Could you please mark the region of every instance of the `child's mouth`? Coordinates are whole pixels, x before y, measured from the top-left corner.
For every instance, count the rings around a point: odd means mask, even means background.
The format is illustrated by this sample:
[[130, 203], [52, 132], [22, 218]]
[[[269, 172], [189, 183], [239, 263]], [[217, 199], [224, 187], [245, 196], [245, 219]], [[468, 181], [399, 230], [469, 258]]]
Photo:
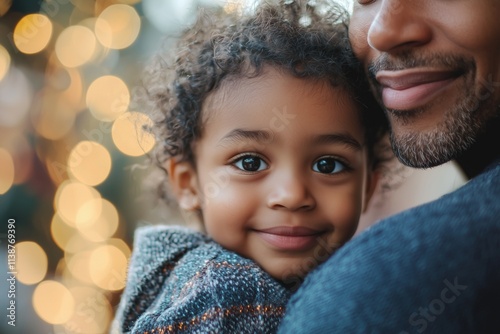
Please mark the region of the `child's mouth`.
[[310, 248], [317, 243], [317, 238], [325, 232], [323, 231], [318, 231], [306, 227], [288, 226], [280, 226], [261, 230], [254, 230], [262, 239], [273, 247], [280, 250], [293, 251], [302, 251]]

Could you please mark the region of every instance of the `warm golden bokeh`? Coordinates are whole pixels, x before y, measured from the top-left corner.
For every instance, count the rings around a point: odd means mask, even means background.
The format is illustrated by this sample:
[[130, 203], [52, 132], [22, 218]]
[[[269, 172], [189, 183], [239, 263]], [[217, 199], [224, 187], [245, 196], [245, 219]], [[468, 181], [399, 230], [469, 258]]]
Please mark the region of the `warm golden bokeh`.
[[67, 267], [73, 278], [77, 280], [81, 283], [92, 284], [93, 282], [89, 271], [92, 251], [88, 250], [84, 250], [73, 254], [65, 253], [65, 258]]
[[16, 246], [17, 256], [17, 278], [22, 284], [30, 285], [38, 283], [45, 278], [47, 272], [48, 260], [46, 253], [37, 243], [30, 241], [19, 242]]
[[61, 32], [56, 42], [55, 49], [56, 54], [60, 62], [65, 66], [71, 68], [81, 66], [85, 64], [91, 60], [96, 50], [96, 39], [94, 33], [89, 28], [81, 26], [70, 26]]
[[80, 141], [71, 151], [67, 163], [68, 169], [68, 173], [75, 179], [84, 184], [91, 186], [95, 186], [101, 184], [108, 176], [111, 170], [112, 161], [111, 156], [107, 149], [102, 145], [98, 143], [90, 141]]
[[[21, 333], [38, 333], [93, 334], [108, 333], [121, 292], [125, 285], [128, 260], [132, 253], [131, 233], [143, 213], [150, 214], [149, 205], [137, 205], [136, 198], [147, 169], [140, 168], [155, 145], [156, 139], [151, 133], [152, 121], [142, 110], [140, 104], [131, 106], [132, 93], [139, 93], [141, 73], [151, 57], [160, 47], [172, 45], [180, 31], [194, 22], [194, 0], [181, 1], [135, 0], [46, 0], [34, 1], [0, 0], [0, 30], [4, 38], [0, 38], [0, 205], [0, 213], [8, 219], [16, 222], [16, 266], [19, 291], [16, 295], [19, 316], [16, 329]], [[223, 10], [225, 0], [202, 0], [197, 5]], [[241, 1], [233, 1], [226, 9], [240, 10]], [[9, 332], [10, 325], [0, 323], [0, 333]]]
[[105, 290], [116, 291], [124, 288], [127, 266], [127, 257], [120, 249], [112, 245], [104, 245], [93, 250], [90, 256], [89, 268], [90, 270], [90, 277], [95, 285]]
[[73, 227], [75, 223], [80, 209], [88, 202], [95, 199], [102, 198], [98, 191], [91, 187], [75, 181], [64, 181], [58, 189], [55, 196], [54, 204], [56, 211], [61, 217], [65, 221]]
[[105, 46], [114, 49], [123, 49], [129, 47], [136, 39], [139, 34], [141, 26], [141, 20], [136, 10], [132, 6], [121, 4], [116, 4], [108, 7], [101, 12], [96, 23], [95, 32], [98, 40]]
[[10, 55], [6, 49], [1, 45], [0, 46], [0, 82], [5, 77], [8, 72], [10, 68], [11, 59]]
[[67, 250], [70, 241], [73, 237], [76, 232], [76, 229], [68, 224], [61, 218], [59, 214], [56, 213], [52, 218], [50, 228], [52, 239], [58, 247], [62, 250]]
[[56, 332], [69, 333], [73, 333], [72, 329], [78, 328], [78, 333], [83, 333], [102, 334], [107, 333], [106, 328], [113, 315], [113, 310], [108, 299], [106, 297], [104, 293], [98, 289], [85, 286], [76, 286], [69, 289], [75, 301], [78, 311], [74, 313], [67, 323], [61, 326], [62, 331], [58, 331]]
[[12, 4], [12, 0], [0, 0], [0, 17], [4, 15], [8, 11]]
[[67, 100], [64, 95], [59, 94], [59, 92], [51, 88], [48, 88], [43, 91], [39, 92], [38, 97], [34, 103], [32, 118], [32, 122], [33, 126], [39, 135], [47, 139], [54, 140], [60, 139], [66, 135], [73, 128], [76, 117], [76, 113], [72, 111], [71, 105]]
[[86, 102], [89, 109], [95, 118], [102, 121], [112, 121], [114, 120], [126, 111], [130, 103], [130, 94], [127, 85], [118, 77], [110, 75], [106, 75], [98, 78], [92, 82], [88, 89], [86, 97]]
[[135, 112], [126, 112], [117, 119], [114, 122], [112, 129], [112, 135], [113, 141], [117, 148], [123, 153], [130, 156], [140, 156], [146, 154], [154, 147], [155, 141], [154, 136], [146, 130], [152, 127], [153, 123], [151, 119], [146, 114]]
[[128, 258], [131, 256], [131, 250], [129, 246], [121, 239], [116, 238], [112, 238], [107, 241], [107, 244], [111, 245], [117, 248]]
[[39, 317], [48, 323], [53, 324], [61, 324], [66, 322], [73, 316], [75, 309], [75, 301], [73, 296], [69, 290], [62, 284], [56, 281], [48, 280], [49, 281], [44, 281], [37, 286], [33, 294], [33, 305], [35, 310]]
[[0, 147], [0, 195], [5, 194], [11, 187], [14, 181], [15, 173], [14, 167], [14, 163], [11, 154], [5, 149]]
[[13, 40], [18, 50], [26, 54], [34, 54], [39, 52], [46, 48], [52, 36], [53, 28], [52, 23], [48, 17], [42, 14], [28, 14], [19, 21], [14, 29]]
[[84, 204], [80, 210], [76, 222], [76, 226], [81, 235], [92, 242], [100, 242], [108, 240], [116, 231], [118, 227], [119, 219], [118, 213], [114, 205], [106, 199], [95, 199]]

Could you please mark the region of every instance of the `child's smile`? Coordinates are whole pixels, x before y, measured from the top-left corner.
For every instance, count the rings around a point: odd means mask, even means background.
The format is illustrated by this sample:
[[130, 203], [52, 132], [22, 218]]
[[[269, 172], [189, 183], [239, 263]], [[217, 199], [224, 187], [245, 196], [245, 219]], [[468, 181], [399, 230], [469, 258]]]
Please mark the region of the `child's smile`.
[[196, 167], [191, 182], [195, 199], [202, 211], [203, 222], [207, 232], [214, 240], [227, 248], [253, 260], [274, 277], [286, 283], [303, 276], [351, 238], [356, 229], [359, 217], [375, 184], [369, 172], [363, 130], [356, 105], [343, 89], [331, 86], [328, 82], [297, 78], [268, 67], [256, 78], [229, 79], [207, 99], [203, 109], [203, 122], [201, 138], [194, 145]]
[[258, 235], [270, 245], [278, 250], [289, 251], [303, 251], [314, 246], [316, 239], [327, 232], [327, 230], [322, 230], [312, 229], [302, 225], [294, 226], [286, 225], [254, 230]]

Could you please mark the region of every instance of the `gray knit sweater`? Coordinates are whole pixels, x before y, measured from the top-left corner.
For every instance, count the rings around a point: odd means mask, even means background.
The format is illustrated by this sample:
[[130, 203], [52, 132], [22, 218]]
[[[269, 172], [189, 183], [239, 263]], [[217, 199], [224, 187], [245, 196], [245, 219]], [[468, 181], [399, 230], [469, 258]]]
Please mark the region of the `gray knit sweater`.
[[111, 333], [265, 333], [275, 333], [282, 318], [290, 293], [284, 286], [275, 280], [253, 262], [225, 249], [204, 235], [182, 227], [150, 226], [137, 229], [135, 236], [134, 250], [129, 267], [127, 284], [114, 320]]

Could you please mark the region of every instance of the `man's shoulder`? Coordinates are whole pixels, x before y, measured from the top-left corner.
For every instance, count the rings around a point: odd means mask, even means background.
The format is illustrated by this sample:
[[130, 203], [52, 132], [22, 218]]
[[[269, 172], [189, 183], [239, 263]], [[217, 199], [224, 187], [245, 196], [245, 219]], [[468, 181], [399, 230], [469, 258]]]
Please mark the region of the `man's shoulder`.
[[420, 226], [424, 228], [426, 224], [430, 224], [439, 225], [433, 228], [448, 228], [450, 223], [455, 226], [467, 224], [472, 222], [476, 222], [480, 225], [475, 225], [475, 229], [500, 224], [500, 178], [500, 162], [488, 168], [488, 170], [474, 178], [458, 189], [435, 200], [404, 211], [400, 213], [382, 220], [382, 224], [378, 224], [373, 228], [386, 228], [384, 224], [403, 224], [402, 229], [410, 226], [404, 224], [410, 224], [414, 221], [418, 221]]

